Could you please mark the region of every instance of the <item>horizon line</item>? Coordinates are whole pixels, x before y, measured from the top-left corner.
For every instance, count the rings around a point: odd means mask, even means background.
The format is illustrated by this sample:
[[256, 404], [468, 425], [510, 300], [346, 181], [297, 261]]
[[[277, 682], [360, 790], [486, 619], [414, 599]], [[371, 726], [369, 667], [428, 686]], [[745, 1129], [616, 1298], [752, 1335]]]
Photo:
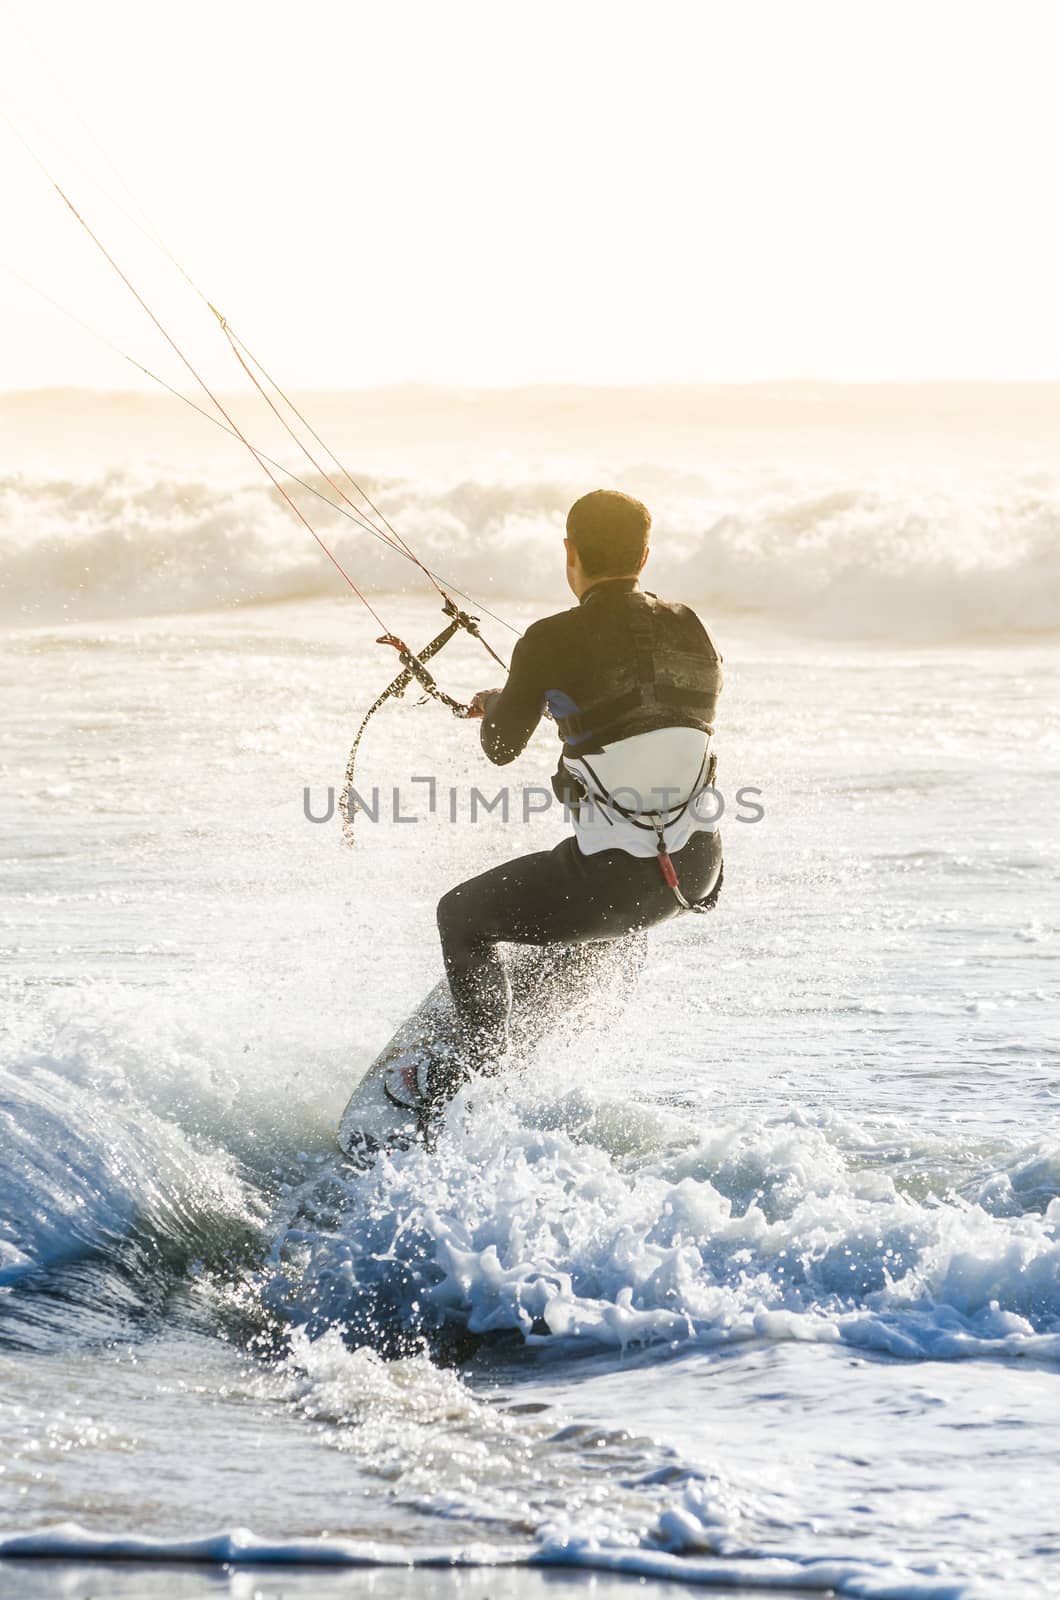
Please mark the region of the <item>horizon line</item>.
[[[783, 377], [763, 379], [653, 379], [643, 380], [543, 379], [498, 382], [437, 379], [398, 379], [349, 385], [289, 383], [288, 389], [305, 394], [341, 396], [409, 391], [432, 393], [512, 394], [539, 391], [648, 392], [675, 391], [698, 392], [762, 392], [779, 390], [878, 391], [944, 389], [1033, 390], [1060, 389], [1060, 375], [1054, 378], [866, 378]], [[151, 387], [100, 385], [71, 382], [0, 387], [0, 401], [51, 396], [97, 395], [118, 398], [166, 398]], [[240, 395], [251, 392], [249, 387], [216, 391], [221, 394]]]

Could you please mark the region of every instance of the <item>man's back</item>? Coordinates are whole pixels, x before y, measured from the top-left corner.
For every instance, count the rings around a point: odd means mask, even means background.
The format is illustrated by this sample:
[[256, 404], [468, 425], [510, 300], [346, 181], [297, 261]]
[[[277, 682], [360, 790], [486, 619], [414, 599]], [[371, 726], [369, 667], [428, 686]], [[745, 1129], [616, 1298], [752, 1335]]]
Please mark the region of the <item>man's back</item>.
[[589, 753], [612, 742], [664, 727], [694, 727], [711, 734], [721, 682], [721, 658], [701, 621], [688, 606], [665, 602], [641, 590], [635, 579], [622, 578], [595, 583], [583, 596], [579, 605], [534, 623], [516, 648], [506, 689], [491, 702], [482, 726], [482, 744], [491, 761], [505, 765], [521, 752], [547, 706], [570, 753]]

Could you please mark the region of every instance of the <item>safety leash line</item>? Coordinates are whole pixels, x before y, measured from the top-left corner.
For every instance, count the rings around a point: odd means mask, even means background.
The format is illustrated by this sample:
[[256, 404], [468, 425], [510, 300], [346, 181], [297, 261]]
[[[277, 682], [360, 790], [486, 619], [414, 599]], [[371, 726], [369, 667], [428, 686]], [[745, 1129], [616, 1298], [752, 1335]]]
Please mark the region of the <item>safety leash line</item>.
[[[470, 709], [443, 693], [423, 664], [445, 646], [464, 623], [455, 615], [447, 626], [415, 655], [397, 636], [386, 636], [378, 642], [386, 642], [398, 649], [403, 669], [369, 707], [359, 727], [350, 750], [338, 805], [344, 840], [350, 846], [354, 844], [353, 818], [357, 808], [351, 802], [357, 755], [362, 738], [372, 717], [390, 698], [401, 698], [415, 677], [431, 697], [438, 699], [459, 717], [467, 717]], [[466, 618], [472, 623], [478, 619]]]

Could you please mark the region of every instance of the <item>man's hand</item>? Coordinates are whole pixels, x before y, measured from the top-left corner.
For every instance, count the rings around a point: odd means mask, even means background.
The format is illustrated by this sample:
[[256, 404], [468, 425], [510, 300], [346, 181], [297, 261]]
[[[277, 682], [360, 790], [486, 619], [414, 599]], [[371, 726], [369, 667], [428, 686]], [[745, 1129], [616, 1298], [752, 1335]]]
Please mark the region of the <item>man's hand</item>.
[[485, 715], [487, 701], [495, 695], [501, 692], [498, 688], [477, 692], [469, 702], [468, 715], [469, 719], [480, 719]]

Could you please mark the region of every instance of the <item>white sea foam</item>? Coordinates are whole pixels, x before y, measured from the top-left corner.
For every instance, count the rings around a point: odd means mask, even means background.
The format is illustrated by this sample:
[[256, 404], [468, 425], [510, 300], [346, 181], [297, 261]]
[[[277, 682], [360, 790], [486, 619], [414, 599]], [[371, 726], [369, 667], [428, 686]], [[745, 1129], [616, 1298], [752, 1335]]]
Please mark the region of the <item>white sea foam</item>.
[[[754, 1339], [835, 1341], [901, 1356], [943, 1358], [995, 1354], [1060, 1358], [1060, 1152], [1043, 1142], [1005, 1154], [975, 1199], [899, 1181], [871, 1158], [873, 1136], [835, 1114], [744, 1121], [703, 1130], [676, 1114], [601, 1100], [585, 1090], [552, 1099], [543, 1091], [468, 1090], [473, 1115], [455, 1108], [437, 1151], [384, 1154], [368, 1174], [349, 1174], [331, 1161], [288, 1199], [263, 1287], [266, 1303], [296, 1326], [352, 1328], [360, 1338], [385, 1335], [387, 1318], [412, 1330], [461, 1326], [477, 1336], [507, 1330], [526, 1338], [626, 1349], [655, 1344], [713, 1345]], [[291, 1088], [270, 1069], [234, 1106], [235, 1080], [219, 1070], [211, 1046], [185, 1027], [166, 1041], [157, 1014], [139, 1035], [132, 1015], [115, 1041], [104, 1002], [72, 1018], [57, 1001], [43, 1035], [12, 1064], [2, 1104], [5, 1273], [103, 1247], [137, 1224], [182, 1238], [189, 1209], [260, 1224], [261, 1214], [233, 1163], [230, 1149], [279, 1135]], [[250, 1091], [257, 1105], [243, 1141]]]
[[[878, 1170], [860, 1168], [818, 1128], [780, 1122], [718, 1128], [672, 1155], [616, 1161], [608, 1150], [568, 1132], [531, 1125], [476, 1091], [478, 1116], [453, 1118], [435, 1155], [415, 1151], [382, 1157], [370, 1174], [350, 1181], [351, 1207], [338, 1223], [312, 1231], [312, 1192], [277, 1248], [268, 1299], [296, 1322], [359, 1327], [366, 1338], [388, 1313], [435, 1327], [457, 1320], [477, 1335], [512, 1329], [531, 1343], [554, 1340], [627, 1349], [646, 1344], [718, 1344], [749, 1339], [839, 1341], [896, 1355], [944, 1358], [991, 1354], [1060, 1359], [1060, 1197], [1025, 1215], [1000, 1217], [957, 1197], [917, 1199]], [[405, 1276], [400, 1308], [391, 1301], [396, 1266]], [[385, 1309], [378, 1306], [380, 1260], [387, 1263]]]
[[[859, 1600], [992, 1600], [992, 1584], [914, 1568], [883, 1558], [876, 1561], [843, 1557], [779, 1556], [744, 1546], [727, 1555], [721, 1530], [730, 1525], [731, 1509], [719, 1500], [715, 1485], [695, 1484], [648, 1531], [617, 1536], [603, 1532], [544, 1530], [539, 1550], [533, 1553], [488, 1543], [401, 1551], [384, 1542], [333, 1537], [268, 1538], [241, 1526], [181, 1539], [165, 1539], [134, 1533], [96, 1534], [73, 1522], [0, 1536], [0, 1559], [164, 1562], [246, 1566], [489, 1569], [517, 1566], [551, 1569], [574, 1568], [721, 1590], [833, 1593]], [[1014, 1600], [1040, 1600], [1044, 1590], [1033, 1580], [1011, 1572], [1004, 1592]]]
[[[832, 636], [896, 639], [1054, 633], [1060, 626], [1060, 479], [1045, 471], [910, 475], [802, 465], [626, 471], [567, 463], [552, 472], [468, 482], [427, 475], [371, 480], [366, 486], [424, 561], [492, 607], [517, 599], [564, 603], [556, 578], [563, 515], [574, 497], [600, 477], [638, 488], [652, 503], [656, 530], [651, 580], [660, 591], [679, 594], [713, 614], [761, 616], [774, 626]], [[68, 479], [11, 472], [0, 481], [0, 585], [5, 620], [24, 624], [196, 610], [343, 592], [341, 579], [268, 484], [124, 471]], [[343, 564], [368, 591], [421, 590], [424, 580], [386, 545], [301, 491], [300, 499]]]

